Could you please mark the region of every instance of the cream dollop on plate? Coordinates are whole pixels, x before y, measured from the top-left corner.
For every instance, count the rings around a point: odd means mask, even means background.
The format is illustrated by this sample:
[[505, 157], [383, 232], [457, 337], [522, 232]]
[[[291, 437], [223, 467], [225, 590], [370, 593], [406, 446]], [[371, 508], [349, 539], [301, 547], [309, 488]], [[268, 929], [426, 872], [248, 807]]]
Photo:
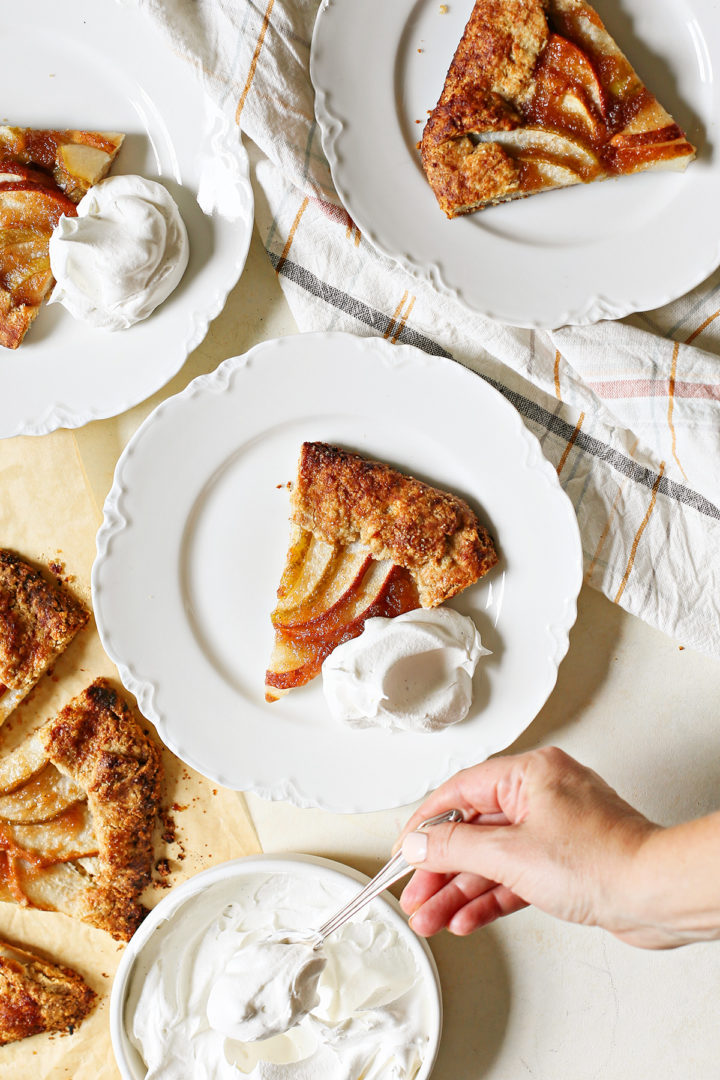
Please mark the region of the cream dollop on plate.
[[48, 302], [60, 303], [76, 318], [95, 326], [111, 330], [125, 329], [150, 315], [170, 294], [178, 284], [186, 268], [189, 256], [187, 231], [175, 201], [162, 184], [135, 175], [121, 175], [107, 178], [92, 187], [77, 205], [77, 217], [62, 216], [51, 236], [49, 247], [51, 268], [57, 283]]
[[414, 732], [432, 732], [463, 720], [468, 714], [472, 700], [472, 679], [480, 656], [489, 655], [472, 620], [450, 608], [415, 609], [395, 617], [368, 619], [361, 635], [339, 646], [327, 657], [322, 668], [324, 695], [333, 717], [353, 727], [377, 727]]

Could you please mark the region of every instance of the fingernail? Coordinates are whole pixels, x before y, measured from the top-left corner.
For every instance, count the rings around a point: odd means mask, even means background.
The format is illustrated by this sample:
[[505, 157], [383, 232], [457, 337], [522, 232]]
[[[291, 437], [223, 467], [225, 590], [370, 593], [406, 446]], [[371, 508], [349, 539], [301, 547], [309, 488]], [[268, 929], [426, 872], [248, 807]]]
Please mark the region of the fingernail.
[[414, 832], [405, 837], [402, 847], [402, 853], [409, 864], [414, 865], [424, 862], [427, 856], [428, 842], [428, 838], [426, 834], [422, 832]]

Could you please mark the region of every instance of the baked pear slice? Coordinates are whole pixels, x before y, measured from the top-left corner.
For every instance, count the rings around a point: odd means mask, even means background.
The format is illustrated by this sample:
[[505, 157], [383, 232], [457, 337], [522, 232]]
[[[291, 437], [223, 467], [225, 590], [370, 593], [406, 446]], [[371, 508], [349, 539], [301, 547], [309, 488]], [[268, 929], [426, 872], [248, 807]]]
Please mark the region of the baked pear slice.
[[146, 913], [139, 896], [150, 881], [153, 857], [152, 839], [161, 797], [162, 767], [158, 748], [142, 730], [140, 717], [106, 679], [98, 679], [0, 762], [0, 782], [6, 786], [0, 794], [0, 900], [65, 913], [109, 932], [119, 940], [128, 940]]

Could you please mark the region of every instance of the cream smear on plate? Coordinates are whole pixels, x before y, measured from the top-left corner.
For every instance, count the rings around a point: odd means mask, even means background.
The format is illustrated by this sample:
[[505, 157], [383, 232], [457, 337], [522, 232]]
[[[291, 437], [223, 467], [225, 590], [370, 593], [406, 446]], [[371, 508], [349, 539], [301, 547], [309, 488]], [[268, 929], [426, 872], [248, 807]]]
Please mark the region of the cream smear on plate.
[[[410, 1080], [417, 1075], [428, 1047], [429, 1003], [421, 972], [409, 948], [392, 925], [373, 917], [371, 909], [333, 934], [322, 946], [320, 963], [309, 970], [301, 964], [304, 986], [297, 1015], [288, 1017], [285, 1008], [292, 995], [290, 983], [297, 964], [275, 964], [275, 987], [265, 978], [272, 969], [271, 949], [281, 934], [306, 934], [348, 899], [348, 891], [303, 875], [258, 873], [210, 888], [183, 904], [168, 921], [160, 925], [144, 948], [131, 980], [125, 1013], [128, 1035], [147, 1066], [147, 1080], [239, 1080], [358, 1080]], [[279, 1017], [294, 1023], [289, 1030], [255, 1041], [265, 1021], [249, 1033], [243, 1022], [257, 1005], [267, 1009], [270, 1028]], [[248, 977], [243, 953], [263, 969]], [[310, 947], [302, 945], [304, 960], [311, 956]], [[248, 990], [254, 1001], [241, 1000]]]
[[77, 206], [77, 217], [61, 217], [51, 236], [49, 248], [51, 268], [57, 283], [48, 303], [60, 303], [76, 318], [95, 326], [110, 330], [125, 329], [150, 315], [170, 294], [178, 284], [187, 266], [189, 251], [187, 232], [176, 203], [163, 184], [132, 175], [118, 175], [101, 181], [90, 189]]
[[338, 646], [325, 660], [322, 670], [325, 699], [334, 718], [356, 728], [375, 727], [414, 732], [433, 732], [459, 722], [467, 716], [472, 702], [472, 679], [480, 656], [489, 655], [472, 620], [450, 608], [441, 607], [433, 609], [416, 609], [392, 618], [369, 618], [361, 635]]

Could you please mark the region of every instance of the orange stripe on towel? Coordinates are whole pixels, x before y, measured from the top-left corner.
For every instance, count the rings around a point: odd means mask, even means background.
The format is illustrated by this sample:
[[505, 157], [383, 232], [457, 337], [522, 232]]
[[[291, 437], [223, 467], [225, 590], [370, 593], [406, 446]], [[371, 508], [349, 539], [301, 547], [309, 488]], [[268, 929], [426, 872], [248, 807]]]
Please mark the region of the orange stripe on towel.
[[300, 206], [293, 222], [282, 252], [275, 269], [276, 275], [280, 274], [286, 260], [293, 241], [294, 236], [300, 221], [309, 203], [309, 198], [305, 197]]
[[397, 323], [397, 327], [390, 340], [392, 344], [396, 343], [405, 326], [414, 306], [416, 297], [414, 295], [409, 297], [406, 309]]
[[274, 4], [274, 0], [269, 0], [265, 13], [245, 84], [239, 100], [235, 115], [235, 121], [239, 124], [239, 119], [244, 107], [248, 95], [254, 79], [254, 75], [269, 23], [271, 12]]
[[[586, 582], [590, 583], [597, 562], [600, 557], [611, 528], [613, 522], [616, 516], [619, 504], [629, 481], [626, 477], [619, 485], [604, 527], [597, 544], [596, 549], [584, 578]], [[638, 444], [639, 439], [636, 439], [629, 450], [629, 455], [632, 459]]]
[[711, 324], [720, 314], [720, 309], [704, 320], [702, 324], [694, 331], [690, 335], [686, 340], [684, 344], [689, 344]]
[[359, 246], [361, 235], [359, 228], [350, 219], [346, 229], [346, 239], [352, 241], [355, 247]]
[[614, 599], [615, 602], [618, 603], [624, 591], [631, 572], [633, 567], [638, 547], [643, 533], [649, 521], [655, 507], [659, 486], [664, 473], [665, 464], [663, 461], [660, 466], [659, 473], [652, 490], [651, 500], [646, 513], [635, 536], [625, 572], [619, 589]]
[[392, 344], [396, 343], [402, 331], [413, 308], [416, 298], [405, 290], [401, 299], [391, 317], [383, 337], [390, 340]]
[[672, 454], [686, 480], [687, 476], [682, 466], [677, 454], [677, 442], [676, 433], [673, 422], [673, 414], [675, 394], [677, 363], [679, 351], [679, 342], [674, 345], [668, 389], [668, 423], [670, 430], [672, 442]]
[[579, 434], [584, 420], [585, 414], [583, 411], [579, 417], [577, 424], [571, 437], [567, 444], [559, 463], [558, 462], [557, 471], [558, 476], [561, 474], [570, 452]]
[[560, 377], [559, 370], [560, 362], [562, 358], [559, 350], [556, 350], [554, 368], [554, 380], [556, 397], [561, 401], [560, 384]]

